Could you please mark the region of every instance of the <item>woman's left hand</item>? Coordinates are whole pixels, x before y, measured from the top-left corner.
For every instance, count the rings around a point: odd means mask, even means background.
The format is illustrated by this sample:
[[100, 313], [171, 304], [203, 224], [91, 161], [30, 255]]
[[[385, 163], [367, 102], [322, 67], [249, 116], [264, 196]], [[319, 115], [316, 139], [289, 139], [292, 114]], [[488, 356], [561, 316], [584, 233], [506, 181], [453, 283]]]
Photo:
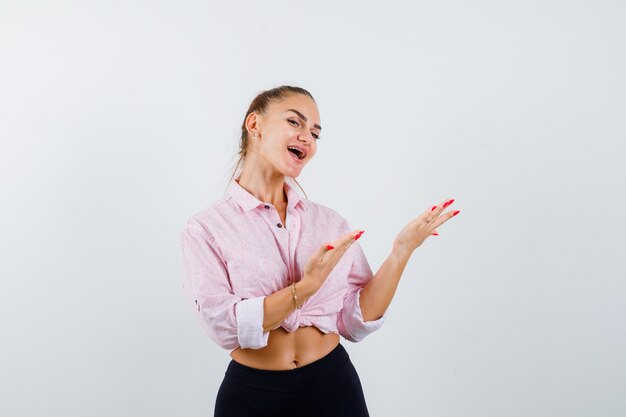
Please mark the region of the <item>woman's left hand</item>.
[[455, 199], [449, 199], [436, 206], [430, 207], [418, 217], [411, 221], [399, 234], [394, 241], [393, 246], [394, 251], [397, 250], [411, 253], [425, 241], [430, 235], [438, 235], [435, 229], [460, 212], [459, 210], [455, 211], [449, 211], [443, 214], [442, 211], [452, 203]]

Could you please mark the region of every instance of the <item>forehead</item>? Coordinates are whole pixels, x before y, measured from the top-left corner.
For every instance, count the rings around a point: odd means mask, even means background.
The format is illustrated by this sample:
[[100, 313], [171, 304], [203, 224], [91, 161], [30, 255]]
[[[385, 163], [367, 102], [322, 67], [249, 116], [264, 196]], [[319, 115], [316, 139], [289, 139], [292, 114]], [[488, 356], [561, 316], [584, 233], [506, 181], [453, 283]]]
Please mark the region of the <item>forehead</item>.
[[309, 97], [304, 95], [299, 94], [290, 96], [277, 103], [272, 103], [272, 109], [274, 113], [279, 113], [281, 114], [286, 112], [295, 116], [296, 114], [287, 110], [292, 109], [297, 110], [305, 116], [311, 124], [320, 124], [320, 118], [317, 106], [313, 100]]

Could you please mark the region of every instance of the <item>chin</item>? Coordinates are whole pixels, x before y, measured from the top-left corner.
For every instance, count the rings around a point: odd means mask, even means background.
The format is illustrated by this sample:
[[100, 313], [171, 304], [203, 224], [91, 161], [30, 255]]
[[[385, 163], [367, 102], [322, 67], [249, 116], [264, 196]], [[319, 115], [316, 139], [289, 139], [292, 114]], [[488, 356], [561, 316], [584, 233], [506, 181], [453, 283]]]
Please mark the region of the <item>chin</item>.
[[286, 171], [290, 173], [288, 175], [294, 178], [298, 177], [303, 171], [304, 167], [304, 166], [299, 169], [293, 169]]

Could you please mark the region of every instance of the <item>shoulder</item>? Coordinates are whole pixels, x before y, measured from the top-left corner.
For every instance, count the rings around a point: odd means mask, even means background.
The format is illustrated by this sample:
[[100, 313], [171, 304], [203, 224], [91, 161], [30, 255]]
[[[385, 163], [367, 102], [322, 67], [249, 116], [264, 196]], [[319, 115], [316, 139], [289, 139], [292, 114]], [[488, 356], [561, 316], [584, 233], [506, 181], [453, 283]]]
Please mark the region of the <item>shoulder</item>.
[[208, 237], [212, 237], [212, 231], [219, 225], [225, 223], [223, 222], [229, 223], [228, 219], [232, 218], [234, 211], [232, 205], [231, 198], [229, 195], [225, 195], [218, 200], [213, 202], [207, 206], [191, 215], [186, 222], [181, 232], [195, 232], [207, 235]]
[[325, 225], [333, 229], [340, 229], [347, 232], [349, 228], [348, 220], [337, 210], [325, 205], [306, 199], [302, 199], [303, 203], [306, 207], [306, 215], [309, 220], [314, 221], [319, 225]]

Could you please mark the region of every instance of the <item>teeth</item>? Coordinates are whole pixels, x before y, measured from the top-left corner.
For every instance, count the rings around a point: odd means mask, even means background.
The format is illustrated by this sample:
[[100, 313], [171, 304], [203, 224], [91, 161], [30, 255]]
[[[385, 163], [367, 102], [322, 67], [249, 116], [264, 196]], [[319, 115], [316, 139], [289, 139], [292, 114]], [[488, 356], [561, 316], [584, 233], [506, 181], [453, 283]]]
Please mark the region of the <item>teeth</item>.
[[305, 155], [305, 152], [298, 148], [293, 146], [289, 146], [288, 149], [293, 149], [298, 151], [299, 153], [298, 157], [299, 159], [303, 159]]

